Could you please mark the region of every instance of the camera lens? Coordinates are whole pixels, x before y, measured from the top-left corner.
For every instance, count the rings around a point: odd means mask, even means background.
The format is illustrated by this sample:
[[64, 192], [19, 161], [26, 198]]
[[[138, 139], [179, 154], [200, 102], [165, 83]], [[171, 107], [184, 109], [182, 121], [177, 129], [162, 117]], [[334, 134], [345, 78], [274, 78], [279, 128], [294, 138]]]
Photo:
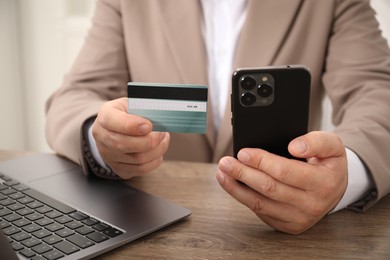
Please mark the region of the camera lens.
[[264, 97], [269, 97], [273, 92], [273, 88], [268, 84], [261, 84], [260, 86], [259, 84], [259, 88], [258, 86], [257, 92], [259, 95], [260, 96], [266, 98]]
[[242, 88], [246, 90], [250, 90], [254, 88], [256, 84], [256, 80], [253, 78], [249, 76], [248, 76], [241, 78], [241, 83], [240, 83]]
[[256, 96], [253, 94], [249, 92], [245, 92], [247, 93], [243, 93], [241, 97], [241, 103], [245, 106], [249, 106], [255, 103], [256, 99]]

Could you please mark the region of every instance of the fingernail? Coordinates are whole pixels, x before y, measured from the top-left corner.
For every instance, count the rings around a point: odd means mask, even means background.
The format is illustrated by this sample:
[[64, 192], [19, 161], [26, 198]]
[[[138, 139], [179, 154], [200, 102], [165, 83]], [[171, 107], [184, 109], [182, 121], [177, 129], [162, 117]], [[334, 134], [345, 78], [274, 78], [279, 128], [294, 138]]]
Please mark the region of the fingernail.
[[293, 149], [299, 153], [303, 154], [304, 153], [306, 152], [307, 148], [306, 142], [301, 139], [297, 139], [292, 142]]
[[138, 128], [140, 134], [145, 134], [149, 133], [150, 130], [150, 126], [147, 124], [141, 124]]
[[219, 162], [219, 169], [224, 172], [228, 172], [231, 171], [232, 167], [231, 162], [226, 158], [222, 158]]
[[245, 150], [241, 150], [241, 152], [240, 150], [237, 156], [238, 158], [241, 162], [249, 162], [251, 157], [251, 155], [247, 152]]

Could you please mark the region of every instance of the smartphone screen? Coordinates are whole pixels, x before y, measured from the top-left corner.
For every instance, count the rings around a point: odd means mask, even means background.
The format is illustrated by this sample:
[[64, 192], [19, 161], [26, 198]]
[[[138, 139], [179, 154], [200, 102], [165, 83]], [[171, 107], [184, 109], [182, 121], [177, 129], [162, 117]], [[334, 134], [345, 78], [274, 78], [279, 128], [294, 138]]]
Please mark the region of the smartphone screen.
[[308, 127], [311, 76], [308, 68], [302, 65], [287, 65], [283, 66], [251, 68], [238, 69], [234, 72], [232, 78], [232, 93], [231, 97], [232, 111], [233, 142], [234, 156], [237, 157], [237, 153], [243, 148], [249, 147], [254, 148], [260, 148], [285, 157], [292, 158], [287, 149], [289, 142], [293, 139], [308, 132]]

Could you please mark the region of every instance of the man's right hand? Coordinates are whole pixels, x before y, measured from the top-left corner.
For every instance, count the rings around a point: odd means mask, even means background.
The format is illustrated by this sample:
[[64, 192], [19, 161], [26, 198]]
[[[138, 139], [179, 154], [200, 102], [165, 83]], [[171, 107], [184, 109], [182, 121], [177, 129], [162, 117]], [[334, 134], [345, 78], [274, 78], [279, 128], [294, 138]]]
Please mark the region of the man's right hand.
[[106, 164], [119, 176], [124, 179], [127, 179], [148, 173], [160, 166], [163, 160], [163, 155], [168, 151], [170, 136], [168, 132], [152, 132], [152, 123], [147, 119], [127, 113], [128, 102], [127, 98], [120, 98], [106, 103], [102, 106], [92, 127], [92, 131], [99, 153]]

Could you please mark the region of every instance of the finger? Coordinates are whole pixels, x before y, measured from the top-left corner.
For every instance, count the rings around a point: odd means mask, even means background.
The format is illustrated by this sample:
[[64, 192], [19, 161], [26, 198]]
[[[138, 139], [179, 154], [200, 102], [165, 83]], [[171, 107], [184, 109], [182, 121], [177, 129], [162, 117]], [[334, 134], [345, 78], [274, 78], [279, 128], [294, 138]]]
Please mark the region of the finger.
[[[169, 144], [170, 136], [167, 132], [166, 136], [159, 146], [154, 150], [156, 150], [141, 156], [140, 155], [130, 156], [131, 159], [137, 159], [131, 162], [118, 160], [119, 157], [127, 156], [125, 155], [119, 155], [116, 157], [109, 159], [105, 162], [123, 179], [128, 179], [132, 177], [142, 175], [150, 172], [160, 166], [163, 158], [163, 154], [167, 151]], [[142, 161], [136, 161], [140, 159]], [[111, 156], [111, 153], [108, 155]]]
[[318, 131], [314, 131], [299, 137], [291, 141], [288, 147], [289, 152], [294, 156], [301, 158], [308, 158], [315, 157], [319, 158], [338, 157], [345, 155], [345, 147], [342, 142], [340, 138], [335, 134], [330, 132]]
[[140, 135], [146, 135], [152, 131], [152, 123], [145, 118], [127, 113], [127, 98], [122, 98], [108, 102], [104, 104], [99, 112], [96, 120], [105, 130], [116, 132], [127, 135], [139, 136]]
[[231, 157], [225, 157], [220, 160], [219, 165], [219, 170], [220, 170], [227, 175], [246, 184], [254, 190], [273, 200], [283, 202], [289, 204], [294, 204], [301, 203], [302, 197], [305, 197], [306, 193], [302, 189], [291, 186], [277, 180], [270, 175], [253, 167], [251, 167], [239, 162]]
[[304, 209], [276, 201], [270, 199], [241, 184], [229, 176], [218, 170], [217, 173], [217, 179], [223, 189], [238, 201], [249, 208], [251, 210], [266, 223], [277, 230], [292, 234], [299, 234], [306, 230], [320, 220], [323, 215], [316, 215], [306, 214]]
[[290, 205], [277, 201], [271, 199], [266, 197], [250, 188], [238, 182], [233, 178], [219, 170], [218, 169], [216, 177], [219, 183], [224, 190], [238, 201], [249, 208], [251, 210], [259, 217], [267, 216], [275, 220], [286, 222], [291, 222], [297, 219], [301, 218], [301, 214], [298, 215], [294, 213], [296, 210]]
[[147, 163], [154, 160], [163, 155], [168, 151], [170, 137], [169, 133], [162, 133], [166, 135], [157, 147], [151, 150], [141, 152], [127, 153], [119, 152], [117, 151], [113, 151], [106, 146], [103, 147], [100, 152], [105, 159], [106, 163], [110, 164], [111, 162], [140, 165]]
[[268, 225], [279, 231], [294, 235], [298, 235], [302, 233], [314, 225], [318, 220], [316, 221], [307, 221], [304, 217], [304, 216], [301, 218], [297, 218], [301, 221], [296, 222], [292, 221], [285, 221], [274, 218], [264, 215], [260, 215], [259, 218], [260, 218]]
[[268, 152], [264, 150], [253, 148], [244, 148], [238, 152], [238, 159], [243, 163], [264, 172], [280, 182], [290, 186], [304, 190], [308, 190], [312, 187], [315, 187], [322, 179], [322, 175], [312, 174], [315, 170], [312, 165], [308, 164], [308, 163], [292, 159], [288, 159]]
[[156, 159], [144, 164], [138, 165], [134, 164], [120, 163], [115, 163], [111, 166], [110, 166], [113, 171], [119, 176], [123, 179], [129, 179], [136, 176], [140, 176], [151, 172], [159, 167], [163, 161], [163, 157], [161, 156], [157, 158]]
[[152, 132], [147, 135], [143, 136], [133, 136], [125, 135], [120, 133], [109, 131], [101, 131], [97, 134], [93, 134], [97, 144], [100, 143], [105, 146], [110, 150], [114, 152], [123, 153], [129, 153], [146, 152], [155, 149], [168, 134], [164, 132]]

